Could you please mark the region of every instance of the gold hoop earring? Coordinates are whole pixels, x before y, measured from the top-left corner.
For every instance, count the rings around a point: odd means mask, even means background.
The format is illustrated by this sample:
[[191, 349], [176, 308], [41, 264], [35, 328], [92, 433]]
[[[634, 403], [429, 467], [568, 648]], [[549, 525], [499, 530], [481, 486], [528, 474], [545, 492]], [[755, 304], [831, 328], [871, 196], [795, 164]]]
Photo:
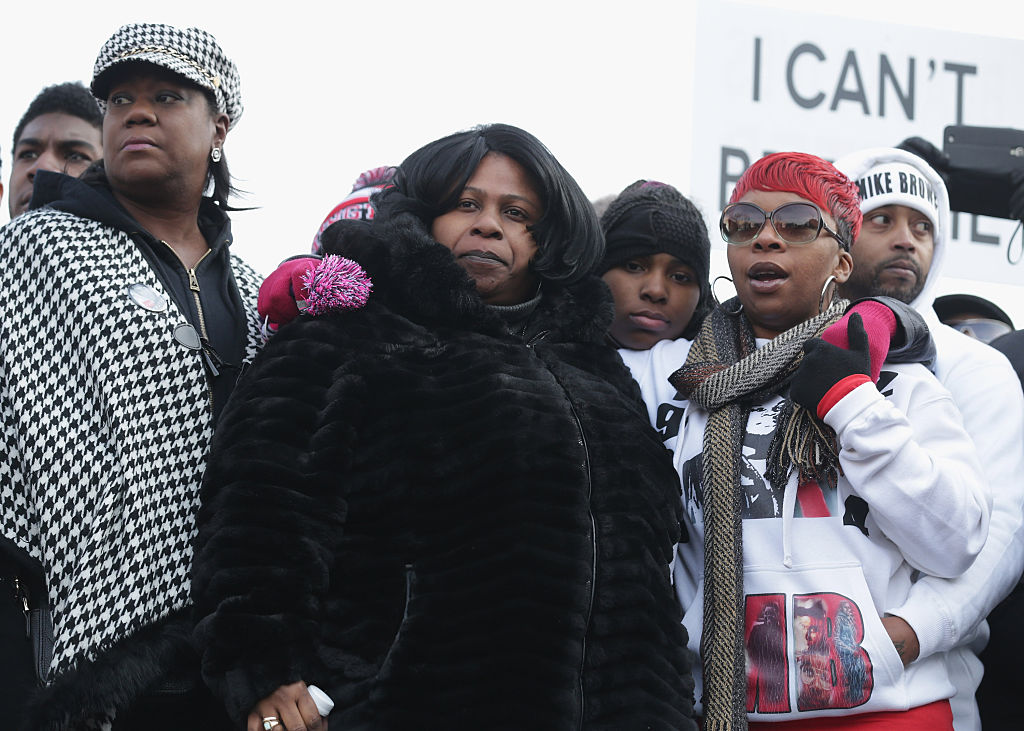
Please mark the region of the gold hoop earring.
[[[826, 293], [830, 284], [835, 283], [837, 288], [838, 284], [835, 275], [829, 275], [822, 288], [819, 298], [819, 314], [823, 313], [827, 309], [824, 304]], [[829, 299], [829, 305], [830, 307], [834, 297], [835, 288], [833, 288], [833, 292]]]

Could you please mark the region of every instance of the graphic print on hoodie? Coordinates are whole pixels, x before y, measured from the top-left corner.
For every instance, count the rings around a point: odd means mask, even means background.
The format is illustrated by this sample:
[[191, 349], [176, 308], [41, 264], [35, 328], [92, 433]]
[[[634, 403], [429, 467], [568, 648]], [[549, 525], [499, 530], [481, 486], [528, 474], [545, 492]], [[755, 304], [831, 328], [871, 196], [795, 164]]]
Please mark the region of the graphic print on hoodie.
[[[797, 711], [854, 708], [867, 702], [873, 689], [872, 660], [861, 646], [864, 636], [862, 612], [852, 599], [836, 593], [794, 594], [788, 619], [785, 594], [747, 595], [745, 607], [745, 643], [747, 686], [747, 712], [792, 713], [790, 705], [790, 662], [796, 666]], [[784, 493], [772, 487], [766, 477], [769, 450], [785, 400], [780, 397], [751, 408], [741, 454], [740, 483], [743, 492], [742, 519], [783, 519]], [[837, 488], [810, 482], [798, 485], [794, 518], [822, 518], [840, 514]], [[692, 520], [703, 517], [703, 491], [696, 488], [702, 483], [702, 454], [696, 455], [683, 464], [684, 503]], [[854, 496], [849, 496], [844, 514], [844, 525], [863, 526], [868, 505]], [[788, 635], [792, 637], [793, 657], [789, 657]], [[896, 375], [887, 372], [886, 387]]]

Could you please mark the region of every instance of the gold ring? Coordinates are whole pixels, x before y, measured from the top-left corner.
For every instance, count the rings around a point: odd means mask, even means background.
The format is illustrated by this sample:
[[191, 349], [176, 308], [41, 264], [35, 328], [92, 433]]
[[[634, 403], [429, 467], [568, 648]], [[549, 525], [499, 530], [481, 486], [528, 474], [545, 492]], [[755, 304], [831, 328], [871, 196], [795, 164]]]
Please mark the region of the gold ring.
[[262, 719], [263, 723], [263, 727], [265, 731], [271, 731], [274, 727], [282, 725], [281, 724], [277, 717], [269, 716]]

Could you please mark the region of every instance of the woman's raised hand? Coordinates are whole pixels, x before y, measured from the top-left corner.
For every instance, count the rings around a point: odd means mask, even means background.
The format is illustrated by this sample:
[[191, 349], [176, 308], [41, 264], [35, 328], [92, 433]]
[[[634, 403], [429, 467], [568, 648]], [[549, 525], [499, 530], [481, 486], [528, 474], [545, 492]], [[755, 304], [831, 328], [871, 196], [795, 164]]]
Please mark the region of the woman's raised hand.
[[850, 319], [855, 313], [861, 318], [868, 340], [868, 349], [871, 365], [870, 372], [871, 380], [877, 384], [882, 365], [887, 357], [891, 342], [898, 329], [897, 320], [891, 309], [881, 302], [874, 300], [867, 300], [853, 304], [843, 317], [825, 330], [822, 336], [823, 340], [845, 349], [850, 349]]
[[849, 348], [845, 349], [819, 338], [811, 338], [803, 344], [804, 355], [793, 378], [790, 389], [791, 399], [821, 418], [840, 400], [858, 386], [870, 381], [871, 361], [869, 350], [869, 340], [860, 314], [854, 312], [849, 321]]
[[328, 725], [327, 719], [320, 716], [318, 709], [304, 682], [300, 681], [287, 685], [281, 686], [270, 695], [258, 702], [247, 718], [247, 731], [327, 731]]

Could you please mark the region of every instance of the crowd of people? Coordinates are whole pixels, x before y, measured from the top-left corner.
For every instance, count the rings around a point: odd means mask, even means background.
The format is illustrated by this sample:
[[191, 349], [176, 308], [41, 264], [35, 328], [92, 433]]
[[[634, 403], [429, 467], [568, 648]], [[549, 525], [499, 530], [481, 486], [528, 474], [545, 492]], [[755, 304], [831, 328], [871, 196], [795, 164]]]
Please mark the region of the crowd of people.
[[69, 82], [44, 88], [14, 130], [8, 223], [0, 233], [0, 648], [6, 725], [24, 729], [518, 729], [871, 729], [1020, 729], [1015, 700], [1024, 540], [1024, 406], [1014, 325], [999, 307], [978, 297], [934, 297], [952, 234], [944, 179], [920, 156], [896, 147], [855, 150], [833, 162], [800, 151], [768, 154], [743, 172], [718, 220], [736, 296], [719, 303], [710, 276], [710, 240], [703, 213], [672, 184], [642, 178], [594, 203], [539, 139], [515, 126], [489, 123], [427, 142], [400, 162], [364, 172], [294, 255], [264, 279], [242, 260], [230, 234], [234, 188], [224, 148], [243, 111], [238, 69], [211, 34], [200, 29], [130, 23], [102, 43], [89, 87]]

